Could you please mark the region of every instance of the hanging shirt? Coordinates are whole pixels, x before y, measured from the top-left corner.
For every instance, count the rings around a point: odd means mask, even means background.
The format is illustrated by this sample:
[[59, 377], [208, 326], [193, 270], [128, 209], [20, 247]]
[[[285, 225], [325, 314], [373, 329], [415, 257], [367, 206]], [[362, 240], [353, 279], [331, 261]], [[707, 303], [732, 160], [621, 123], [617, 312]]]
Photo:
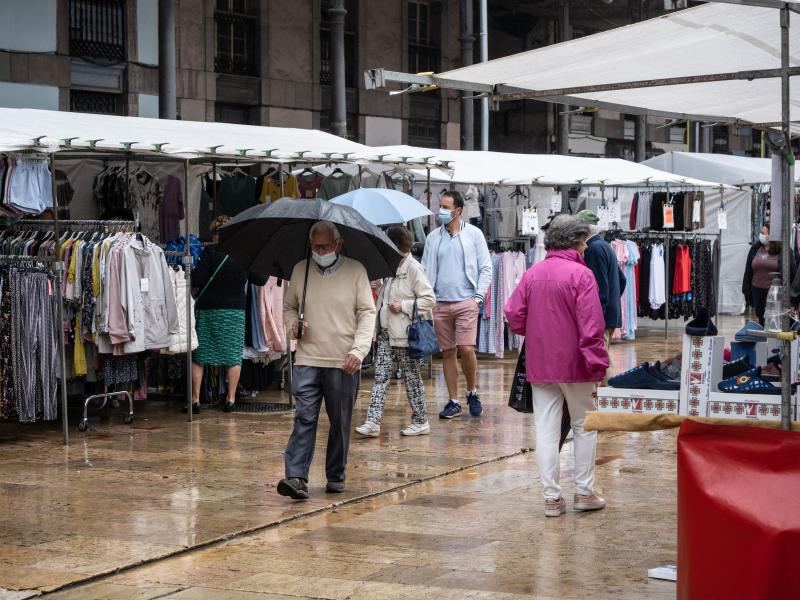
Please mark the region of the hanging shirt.
[[666, 302], [665, 262], [664, 248], [663, 244], [657, 244], [652, 246], [651, 255], [649, 286], [649, 299], [652, 310], [659, 310]]

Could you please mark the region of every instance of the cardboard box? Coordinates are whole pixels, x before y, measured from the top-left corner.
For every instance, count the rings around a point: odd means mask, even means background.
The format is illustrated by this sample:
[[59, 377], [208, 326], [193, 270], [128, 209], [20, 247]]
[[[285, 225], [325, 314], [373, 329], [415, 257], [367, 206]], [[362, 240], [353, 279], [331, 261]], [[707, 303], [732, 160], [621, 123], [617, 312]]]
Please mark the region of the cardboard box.
[[765, 366], [768, 356], [768, 346], [766, 342], [741, 342], [733, 341], [731, 344], [731, 360], [733, 361], [743, 357], [747, 357], [750, 364], [754, 366]]
[[684, 335], [682, 358], [680, 401], [680, 414], [688, 416], [705, 416], [707, 412], [708, 399], [711, 392], [716, 390], [722, 376], [723, 356], [725, 341], [724, 336], [713, 336], [697, 337]]
[[599, 412], [619, 412], [633, 414], [677, 414], [679, 410], [680, 391], [647, 390], [606, 387], [600, 387], [597, 391], [595, 404]]
[[[743, 394], [712, 392], [709, 397], [707, 416], [717, 418], [764, 420], [781, 420], [781, 395]], [[797, 395], [792, 397], [792, 405], [790, 413], [792, 420], [797, 419]]]

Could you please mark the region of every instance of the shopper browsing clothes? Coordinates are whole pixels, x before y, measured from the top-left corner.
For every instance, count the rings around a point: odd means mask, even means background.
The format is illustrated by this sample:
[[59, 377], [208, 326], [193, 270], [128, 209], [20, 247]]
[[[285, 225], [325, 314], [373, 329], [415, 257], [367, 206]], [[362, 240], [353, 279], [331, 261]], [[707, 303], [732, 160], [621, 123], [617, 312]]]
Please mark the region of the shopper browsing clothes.
[[409, 358], [407, 329], [411, 323], [415, 301], [418, 313], [425, 318], [435, 306], [435, 294], [421, 266], [410, 254], [413, 241], [409, 230], [402, 226], [393, 226], [387, 231], [387, 235], [404, 256], [395, 277], [384, 279], [377, 301], [378, 318], [376, 323], [377, 345], [375, 360], [375, 378], [370, 405], [365, 423], [355, 429], [359, 434], [370, 437], [378, 437], [394, 363], [397, 362], [404, 378], [407, 396], [412, 410], [411, 423], [400, 432], [406, 436], [425, 435], [430, 433], [426, 407], [424, 386], [420, 371], [420, 361]]
[[590, 234], [584, 256], [585, 265], [592, 271], [598, 286], [599, 296], [605, 324], [604, 338], [608, 350], [615, 329], [622, 327], [622, 311], [621, 298], [626, 286], [626, 279], [619, 266], [616, 255], [610, 244], [601, 236], [601, 231], [597, 226], [599, 219], [595, 212], [584, 210], [575, 215], [590, 226]]
[[458, 191], [448, 191], [440, 197], [439, 219], [442, 225], [427, 236], [421, 264], [434, 288], [437, 300], [434, 310], [434, 327], [443, 355], [443, 367], [449, 400], [438, 416], [442, 419], [450, 419], [461, 414], [462, 408], [458, 398], [458, 354], [461, 354], [461, 365], [467, 385], [467, 401], [471, 416], [481, 416], [483, 412], [477, 388], [477, 361], [475, 350], [479, 314], [492, 278], [492, 265], [487, 243], [480, 229], [462, 220], [464, 200]]
[[[780, 241], [769, 241], [770, 226], [766, 224], [762, 227], [757, 241], [752, 245], [746, 261], [742, 289], [747, 307], [753, 307], [759, 323], [763, 326], [768, 294], [774, 275], [782, 273], [782, 259], [781, 255], [782, 245]], [[793, 260], [790, 266], [791, 280], [794, 281], [796, 268]]]
[[193, 273], [193, 285], [196, 291], [195, 315], [198, 347], [192, 354], [192, 411], [200, 412], [199, 399], [205, 365], [227, 367], [227, 396], [224, 408], [228, 413], [234, 409], [237, 389], [240, 376], [245, 334], [246, 284], [265, 285], [268, 278], [244, 271], [225, 254], [218, 252], [216, 246], [219, 240], [219, 229], [231, 218], [226, 215], [216, 217], [209, 227], [214, 245], [206, 247]]
[[[294, 425], [285, 454], [285, 477], [277, 486], [278, 493], [298, 500], [307, 499], [309, 469], [314, 453], [319, 415], [323, 399], [330, 424], [326, 456], [327, 493], [340, 493], [344, 491], [347, 459], [353, 410], [357, 391], [358, 375], [363, 360], [369, 351], [374, 331], [376, 310], [367, 273], [362, 264], [341, 255], [343, 244], [338, 229], [331, 222], [319, 221], [312, 228], [309, 236], [313, 262], [308, 271], [308, 278], [305, 284], [306, 261], [302, 261], [295, 266], [284, 300], [284, 321], [294, 337], [298, 338], [293, 375], [293, 390], [296, 400]], [[307, 284], [302, 335], [298, 336], [299, 310], [305, 286]]]
[[590, 229], [582, 219], [569, 216], [558, 216], [551, 222], [545, 238], [546, 258], [528, 270], [509, 299], [504, 309], [511, 331], [526, 338], [526, 379], [532, 383], [537, 463], [543, 487], [546, 516], [557, 517], [566, 512], [566, 504], [559, 483], [559, 440], [564, 399], [568, 406], [574, 438], [575, 466], [575, 493], [573, 507], [577, 512], [603, 509], [606, 502], [593, 491], [597, 433], [584, 431], [583, 426], [586, 411], [594, 409], [593, 396], [597, 382], [603, 380], [608, 366], [608, 354], [604, 341], [604, 320], [595, 278], [582, 259]]

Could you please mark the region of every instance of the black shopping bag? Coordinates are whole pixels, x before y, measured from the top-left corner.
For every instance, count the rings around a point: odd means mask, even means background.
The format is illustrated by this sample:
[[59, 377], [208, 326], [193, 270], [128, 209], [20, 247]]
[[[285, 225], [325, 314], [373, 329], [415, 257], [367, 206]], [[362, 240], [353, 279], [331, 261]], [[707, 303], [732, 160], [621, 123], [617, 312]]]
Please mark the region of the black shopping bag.
[[526, 381], [525, 350], [524, 341], [519, 353], [519, 355], [515, 371], [513, 376], [510, 394], [508, 403], [509, 407], [519, 412], [526, 413], [533, 413], [532, 386]]
[[[508, 406], [517, 411], [523, 413], [533, 413], [533, 396], [531, 383], [527, 382], [526, 375], [525, 342], [523, 340], [513, 378], [509, 397]], [[565, 399], [563, 404], [561, 428], [560, 434], [559, 449], [562, 447], [571, 429], [571, 418], [569, 412], [568, 405]]]

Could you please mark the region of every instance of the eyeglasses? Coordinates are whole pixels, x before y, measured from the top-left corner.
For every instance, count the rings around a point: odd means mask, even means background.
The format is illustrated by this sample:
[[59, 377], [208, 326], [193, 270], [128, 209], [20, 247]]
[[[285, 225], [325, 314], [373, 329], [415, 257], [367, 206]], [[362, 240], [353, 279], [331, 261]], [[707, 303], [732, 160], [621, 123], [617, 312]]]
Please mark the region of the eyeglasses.
[[313, 252], [315, 252], [318, 254], [327, 254], [336, 250], [337, 242], [336, 241], [326, 244], [315, 244], [311, 243], [310, 246]]

